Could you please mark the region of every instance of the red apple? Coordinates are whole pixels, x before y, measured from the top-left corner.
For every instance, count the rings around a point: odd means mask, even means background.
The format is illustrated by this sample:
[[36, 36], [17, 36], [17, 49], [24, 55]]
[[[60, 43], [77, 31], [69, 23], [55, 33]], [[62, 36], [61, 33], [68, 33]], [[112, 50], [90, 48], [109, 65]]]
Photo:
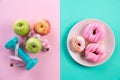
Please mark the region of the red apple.
[[42, 19], [44, 20], [41, 20], [35, 23], [33, 28], [35, 33], [42, 35], [45, 35], [49, 33], [50, 31], [50, 24], [48, 20]]

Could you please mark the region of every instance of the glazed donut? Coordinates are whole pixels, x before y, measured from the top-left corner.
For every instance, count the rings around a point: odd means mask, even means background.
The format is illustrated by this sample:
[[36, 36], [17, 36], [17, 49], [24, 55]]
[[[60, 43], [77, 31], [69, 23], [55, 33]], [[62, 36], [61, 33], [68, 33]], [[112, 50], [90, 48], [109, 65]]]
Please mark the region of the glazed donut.
[[83, 33], [84, 38], [88, 41], [91, 42], [97, 42], [103, 39], [104, 37], [104, 31], [105, 33], [104, 29], [104, 25], [102, 23], [98, 22], [93, 22], [95, 23], [92, 23], [87, 26], [86, 27]]
[[104, 46], [100, 45], [102, 44], [96, 43], [93, 43], [89, 44], [86, 48], [85, 52], [85, 56], [88, 61], [95, 62], [95, 63], [99, 62], [104, 58], [106, 54], [105, 51]]
[[83, 37], [81, 36], [76, 36], [78, 37], [74, 37], [72, 40], [72, 46], [75, 51], [79, 53], [83, 51], [85, 47], [85, 42]]

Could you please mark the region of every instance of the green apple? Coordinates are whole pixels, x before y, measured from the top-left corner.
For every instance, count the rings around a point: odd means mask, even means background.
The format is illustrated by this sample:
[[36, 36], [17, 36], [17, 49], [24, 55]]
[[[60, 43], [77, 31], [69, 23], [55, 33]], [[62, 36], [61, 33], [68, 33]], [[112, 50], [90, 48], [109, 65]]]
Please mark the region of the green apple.
[[27, 51], [28, 49], [28, 52], [30, 52], [34, 54], [39, 52], [42, 48], [42, 43], [40, 39], [39, 41], [39, 39], [35, 37], [33, 37], [29, 38], [26, 42], [25, 47]]
[[27, 21], [23, 20], [18, 20], [14, 23], [13, 28], [14, 26], [14, 31], [17, 35], [22, 36], [24, 36], [29, 33], [30, 27], [29, 23]]

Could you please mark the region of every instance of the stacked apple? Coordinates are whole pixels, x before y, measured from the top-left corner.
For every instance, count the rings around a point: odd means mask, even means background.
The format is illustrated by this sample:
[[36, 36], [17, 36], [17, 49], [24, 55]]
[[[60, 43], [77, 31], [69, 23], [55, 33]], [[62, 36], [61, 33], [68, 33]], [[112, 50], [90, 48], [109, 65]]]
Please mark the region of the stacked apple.
[[[28, 38], [25, 44], [25, 47], [27, 51], [34, 54], [37, 53], [42, 50], [42, 41], [36, 37], [32, 36], [33, 37]], [[14, 26], [14, 32], [18, 35], [22, 37], [24, 37], [28, 35], [30, 31], [30, 26], [28, 22], [24, 20], [18, 20], [14, 23], [13, 28]], [[42, 19], [44, 20], [41, 20], [35, 23], [33, 27], [34, 32], [37, 34], [43, 35], [47, 35], [50, 31], [50, 23], [46, 20]]]

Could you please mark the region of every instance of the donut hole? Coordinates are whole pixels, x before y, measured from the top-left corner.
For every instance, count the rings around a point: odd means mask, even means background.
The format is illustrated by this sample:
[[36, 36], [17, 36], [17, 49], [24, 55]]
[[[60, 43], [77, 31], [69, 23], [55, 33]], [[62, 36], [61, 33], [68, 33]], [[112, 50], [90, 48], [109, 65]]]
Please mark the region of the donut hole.
[[80, 42], [79, 44], [78, 42], [78, 46], [81, 46]]
[[96, 33], [96, 29], [93, 30], [93, 35], [97, 34]]
[[95, 50], [93, 53], [97, 55], [98, 55], [98, 54]]

